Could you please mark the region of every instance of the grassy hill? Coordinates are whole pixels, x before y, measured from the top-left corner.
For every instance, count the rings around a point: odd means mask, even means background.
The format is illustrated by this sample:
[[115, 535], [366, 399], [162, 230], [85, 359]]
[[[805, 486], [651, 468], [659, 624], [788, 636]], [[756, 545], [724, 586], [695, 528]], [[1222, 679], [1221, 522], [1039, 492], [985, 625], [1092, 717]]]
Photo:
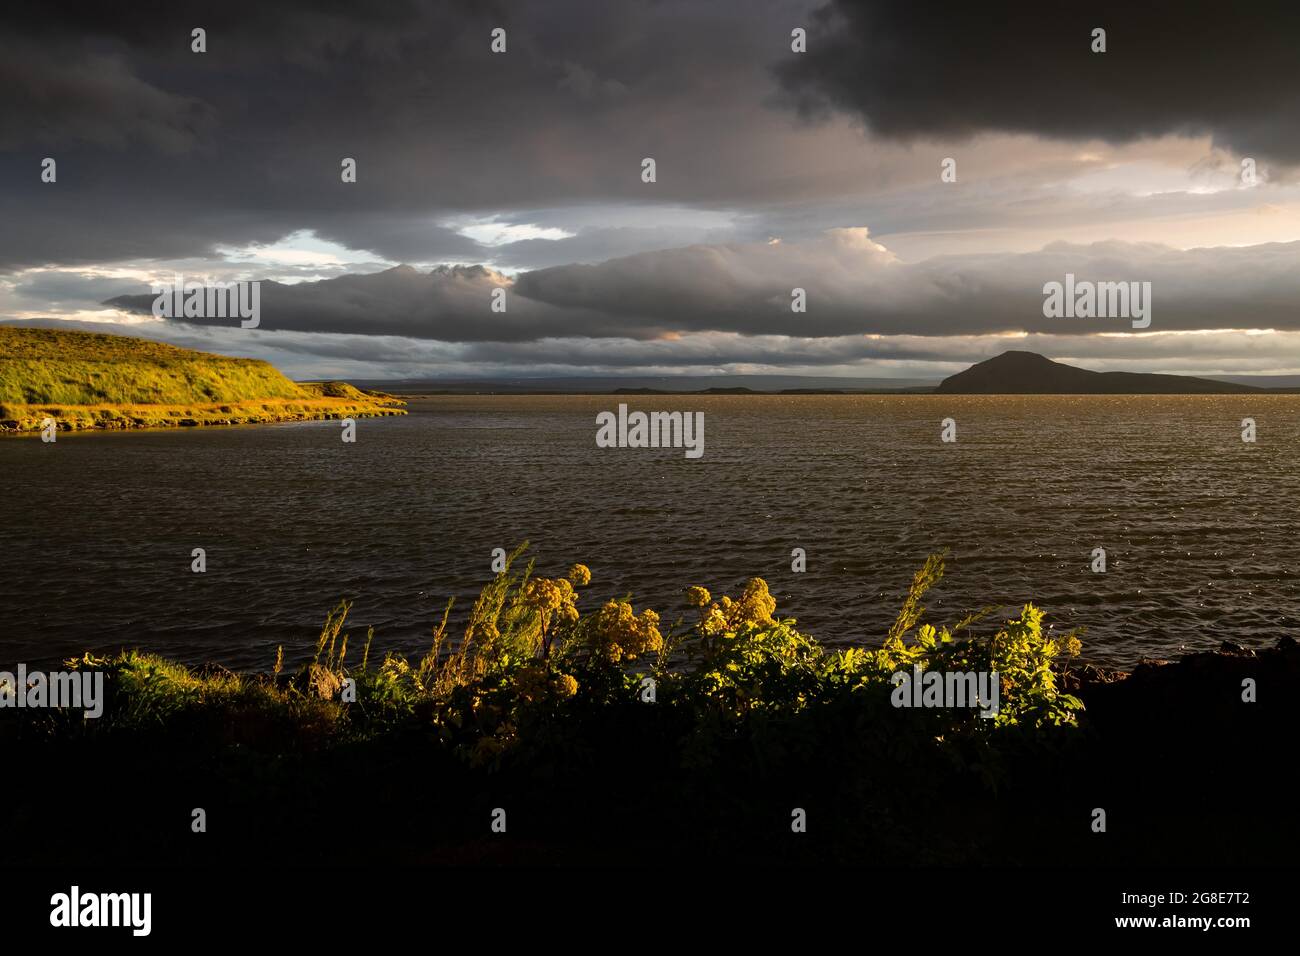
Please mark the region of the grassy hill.
[[174, 425], [231, 424], [372, 415], [403, 414], [399, 402], [384, 395], [364, 393], [341, 381], [297, 385], [265, 361], [216, 355], [137, 338], [86, 332], [0, 326], [0, 431], [35, 431], [46, 416], [56, 419], [62, 428], [123, 428]]
[[216, 355], [136, 338], [83, 332], [45, 329], [0, 327], [0, 402], [19, 404], [55, 403], [64, 405], [217, 403], [259, 398], [308, 398], [308, 394], [265, 361]]

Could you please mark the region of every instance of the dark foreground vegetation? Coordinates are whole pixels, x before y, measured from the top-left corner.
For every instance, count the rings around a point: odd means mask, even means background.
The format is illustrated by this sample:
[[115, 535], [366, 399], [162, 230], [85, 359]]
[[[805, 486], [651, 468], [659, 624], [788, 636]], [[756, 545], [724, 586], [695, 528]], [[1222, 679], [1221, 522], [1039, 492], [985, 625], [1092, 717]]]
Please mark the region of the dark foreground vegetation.
[[[591, 576], [581, 564], [556, 579], [508, 569], [482, 591], [462, 639], [449, 648], [445, 616], [423, 661], [378, 654], [373, 635], [346, 632], [347, 604], [330, 614], [308, 667], [245, 677], [214, 667], [191, 669], [138, 652], [74, 662], [106, 673], [106, 707], [99, 720], [61, 711], [0, 710], [0, 739], [11, 773], [0, 804], [11, 833], [6, 852], [17, 862], [345, 865], [359, 863], [739, 863], [1203, 865], [1292, 863], [1300, 831], [1288, 806], [1300, 655], [1291, 639], [1261, 653], [1235, 648], [1142, 665], [1128, 676], [1077, 664], [1078, 639], [1045, 634], [1037, 607], [998, 625], [977, 614], [948, 628], [926, 624], [921, 601], [944, 569], [938, 556], [918, 572], [897, 620], [881, 647], [828, 650], [774, 615], [776, 604], [758, 578], [735, 601], [688, 589], [689, 619], [670, 625], [622, 600], [580, 613], [578, 595]], [[999, 714], [985, 719], [974, 708], [897, 708], [890, 676], [913, 669], [999, 672]], [[207, 833], [191, 832], [192, 809], [206, 810]], [[794, 809], [806, 812], [807, 831], [791, 832]], [[506, 833], [491, 831], [494, 809], [506, 813]], [[1247, 677], [1256, 683], [1257, 703], [1242, 700]], [[1107, 832], [1093, 832], [1097, 808], [1105, 810]]]

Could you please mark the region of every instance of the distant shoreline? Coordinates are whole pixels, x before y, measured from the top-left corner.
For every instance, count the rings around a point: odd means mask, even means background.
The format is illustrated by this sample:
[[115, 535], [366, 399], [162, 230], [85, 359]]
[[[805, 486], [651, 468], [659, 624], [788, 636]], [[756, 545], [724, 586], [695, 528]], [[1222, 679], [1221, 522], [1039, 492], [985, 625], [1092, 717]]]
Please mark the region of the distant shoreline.
[[[529, 389], [507, 386], [426, 388], [412, 389], [393, 383], [383, 383], [393, 395], [403, 399], [420, 399], [438, 397], [502, 396], [507, 397], [543, 397], [580, 396], [598, 397], [715, 396], [933, 396], [956, 397], [1151, 397], [1202, 396], [1218, 398], [1227, 397], [1257, 397], [1263, 395], [1300, 395], [1300, 387], [1257, 387], [1250, 391], [1215, 393], [1204, 393], [1187, 391], [1143, 392], [940, 392], [937, 387], [913, 387], [898, 389], [821, 389], [803, 388], [772, 390], [715, 387], [703, 389], [683, 389], [619, 388], [599, 390], [571, 389]], [[364, 382], [367, 388], [381, 383]]]
[[679, 390], [642, 388], [617, 388], [597, 390], [573, 389], [528, 389], [505, 386], [422, 388], [415, 389], [403, 388], [397, 384], [389, 383], [388, 387], [393, 395], [406, 399], [452, 396], [594, 396], [673, 396], [684, 395], [723, 396], [858, 395], [933, 394], [934, 388], [913, 388], [889, 390], [879, 389], [809, 389], [805, 388], [772, 390], [718, 387]]
[[937, 382], [922, 379], [850, 378], [775, 375], [689, 376], [676, 380], [669, 376], [579, 377], [544, 379], [465, 380], [413, 379], [358, 381], [356, 386], [407, 395], [535, 394], [540, 395], [899, 395], [1071, 395], [1300, 394], [1300, 382], [1288, 377], [1263, 376], [1257, 381], [1245, 381], [1243, 376], [1212, 378], [1160, 373], [1097, 372], [1058, 362], [1033, 352], [1010, 350]]

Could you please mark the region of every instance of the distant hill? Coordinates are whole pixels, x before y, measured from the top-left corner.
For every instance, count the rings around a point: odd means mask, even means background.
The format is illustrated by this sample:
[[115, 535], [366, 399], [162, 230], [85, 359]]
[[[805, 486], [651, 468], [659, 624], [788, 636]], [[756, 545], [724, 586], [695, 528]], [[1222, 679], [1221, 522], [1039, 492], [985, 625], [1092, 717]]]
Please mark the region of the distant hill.
[[1263, 389], [1236, 383], [1179, 375], [1119, 372], [1096, 372], [1058, 363], [1036, 353], [1024, 351], [1008, 351], [943, 380], [935, 391], [941, 394], [1231, 394], [1260, 393]]
[[1209, 377], [1215, 380], [1247, 385], [1270, 390], [1279, 390], [1292, 391], [1300, 389], [1300, 376], [1294, 375], [1268, 375], [1249, 374], [1245, 375], [1217, 375]]
[[381, 393], [364, 393], [343, 382], [294, 383], [266, 361], [199, 352], [139, 338], [60, 329], [16, 327], [0, 324], [0, 431], [33, 431], [47, 418], [55, 419], [63, 429], [250, 423], [353, 416], [402, 414], [401, 402]]

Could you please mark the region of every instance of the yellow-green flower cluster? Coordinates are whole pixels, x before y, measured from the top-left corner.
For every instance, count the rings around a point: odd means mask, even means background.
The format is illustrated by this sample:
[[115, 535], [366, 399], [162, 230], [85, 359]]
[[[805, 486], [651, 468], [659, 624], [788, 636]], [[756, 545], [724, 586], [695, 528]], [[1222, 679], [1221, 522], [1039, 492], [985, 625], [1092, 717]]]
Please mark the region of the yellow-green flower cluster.
[[[725, 595], [703, 610], [699, 627], [702, 634], [711, 635], [734, 631], [747, 624], [766, 625], [775, 623], [772, 615], [776, 608], [776, 601], [770, 594], [767, 583], [761, 578], [753, 578], [747, 583], [740, 599], [735, 601]], [[709, 601], [709, 592], [703, 588], [693, 587], [687, 591], [688, 602], [703, 608]]]
[[551, 621], [555, 618], [568, 623], [576, 622], [580, 616], [575, 604], [578, 596], [570, 581], [564, 578], [532, 578], [525, 585], [522, 591], [521, 600], [524, 605], [537, 612], [541, 617], [544, 631], [549, 629]]
[[697, 607], [704, 607], [710, 603], [711, 596], [708, 590], [699, 586], [693, 586], [687, 589], [686, 594], [687, 603], [692, 606]]
[[571, 698], [577, 693], [578, 687], [578, 681], [574, 676], [566, 674], [555, 674], [551, 680], [551, 687], [560, 698]]
[[562, 699], [573, 697], [578, 689], [578, 682], [572, 675], [549, 672], [545, 666], [537, 662], [520, 669], [516, 675], [515, 680], [519, 695], [523, 699], [530, 702], [541, 700], [552, 694]]
[[658, 627], [660, 619], [658, 613], [646, 608], [639, 616], [635, 615], [632, 606], [627, 602], [611, 600], [605, 604], [597, 614], [593, 623], [593, 646], [596, 652], [611, 663], [617, 663], [624, 659], [633, 660], [640, 654], [660, 651], [663, 647], [663, 639]]
[[733, 609], [731, 617], [732, 623], [738, 625], [747, 623], [760, 624], [769, 624], [774, 623], [772, 615], [776, 608], [776, 601], [770, 594], [767, 583], [761, 578], [753, 578], [747, 584], [740, 600]]

